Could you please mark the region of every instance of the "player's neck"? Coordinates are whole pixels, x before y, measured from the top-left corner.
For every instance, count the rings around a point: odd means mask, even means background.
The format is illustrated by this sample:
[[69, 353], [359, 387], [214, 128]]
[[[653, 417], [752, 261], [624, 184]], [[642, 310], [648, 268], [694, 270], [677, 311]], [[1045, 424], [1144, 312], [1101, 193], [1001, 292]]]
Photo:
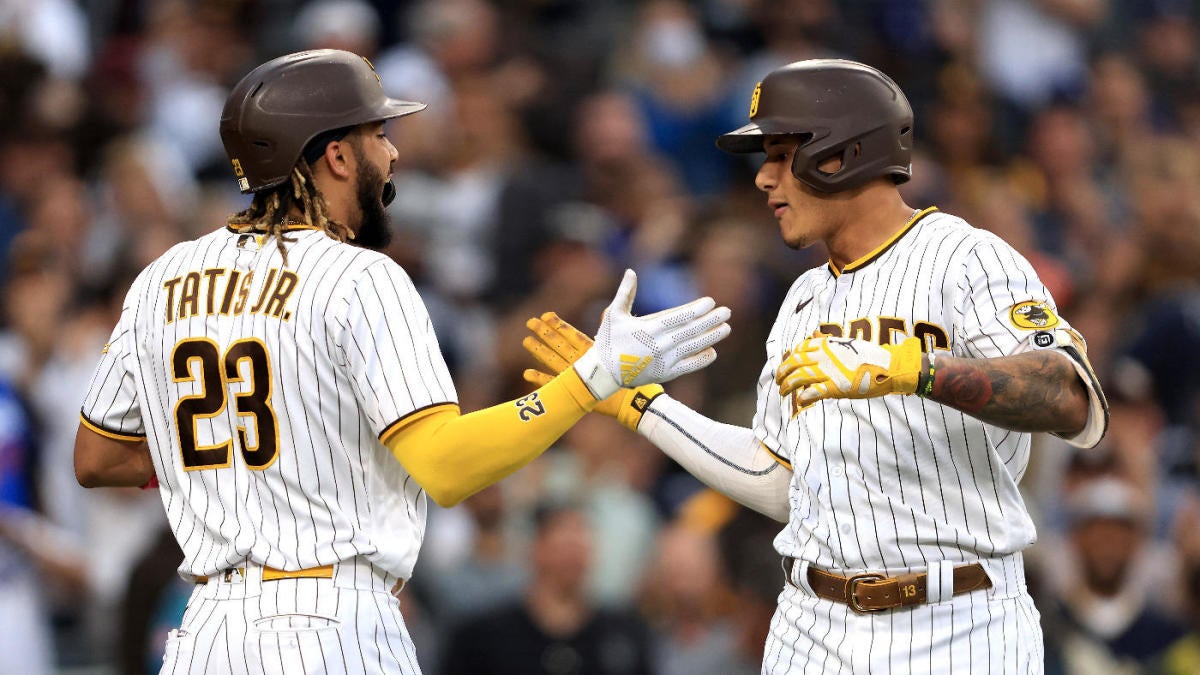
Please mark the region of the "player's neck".
[[874, 185], [867, 188], [852, 201], [846, 203], [843, 212], [845, 220], [835, 229], [825, 241], [831, 262], [838, 270], [870, 253], [889, 240], [908, 223], [915, 210], [906, 204], [898, 191], [892, 185]]
[[323, 197], [328, 220], [349, 226], [353, 231], [357, 232], [359, 225], [356, 209], [356, 203], [352, 181], [346, 180], [339, 180], [331, 175], [323, 166], [318, 165], [313, 171], [313, 183]]

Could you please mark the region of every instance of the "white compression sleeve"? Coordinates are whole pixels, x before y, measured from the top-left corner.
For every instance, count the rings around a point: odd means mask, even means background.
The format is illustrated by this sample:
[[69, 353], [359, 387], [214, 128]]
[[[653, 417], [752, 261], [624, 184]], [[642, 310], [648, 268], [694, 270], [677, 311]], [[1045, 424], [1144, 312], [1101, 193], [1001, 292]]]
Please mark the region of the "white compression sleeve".
[[702, 482], [741, 504], [781, 522], [787, 522], [790, 509], [788, 495], [792, 473], [768, 452], [750, 429], [715, 422], [664, 394], [656, 397], [638, 425], [638, 431]]

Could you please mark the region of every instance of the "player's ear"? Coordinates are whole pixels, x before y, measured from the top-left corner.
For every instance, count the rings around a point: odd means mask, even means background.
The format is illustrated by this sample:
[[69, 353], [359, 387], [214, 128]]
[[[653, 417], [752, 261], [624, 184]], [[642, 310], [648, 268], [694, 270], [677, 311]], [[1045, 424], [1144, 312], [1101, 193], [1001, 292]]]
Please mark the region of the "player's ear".
[[343, 178], [348, 178], [350, 174], [349, 163], [347, 156], [348, 144], [341, 141], [332, 141], [326, 145], [324, 154], [321, 159], [331, 173], [335, 176]]

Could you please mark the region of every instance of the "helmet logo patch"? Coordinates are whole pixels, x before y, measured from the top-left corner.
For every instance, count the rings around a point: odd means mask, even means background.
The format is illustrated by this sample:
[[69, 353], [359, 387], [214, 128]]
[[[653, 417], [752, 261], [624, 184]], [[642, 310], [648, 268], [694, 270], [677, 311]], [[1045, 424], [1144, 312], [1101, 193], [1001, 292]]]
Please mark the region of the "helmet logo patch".
[[752, 94], [749, 113], [749, 117], [752, 119], [757, 115], [761, 92], [762, 83], [760, 80], [756, 85]]
[[1058, 325], [1059, 319], [1047, 303], [1039, 301], [1025, 301], [1012, 306], [1010, 310], [1010, 320], [1015, 327], [1030, 330], [1036, 330], [1050, 328]]

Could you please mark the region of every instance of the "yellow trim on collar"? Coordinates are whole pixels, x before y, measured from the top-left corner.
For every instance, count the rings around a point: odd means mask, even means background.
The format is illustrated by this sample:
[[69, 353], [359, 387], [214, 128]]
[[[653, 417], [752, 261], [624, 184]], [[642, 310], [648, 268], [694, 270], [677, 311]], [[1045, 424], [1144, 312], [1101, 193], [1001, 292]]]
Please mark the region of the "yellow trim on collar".
[[893, 245], [925, 216], [939, 209], [935, 206], [930, 206], [914, 214], [907, 223], [878, 247], [857, 260], [849, 263], [839, 272], [830, 260], [829, 267], [835, 276], [839, 276], [843, 273], [855, 271], [872, 261]]

